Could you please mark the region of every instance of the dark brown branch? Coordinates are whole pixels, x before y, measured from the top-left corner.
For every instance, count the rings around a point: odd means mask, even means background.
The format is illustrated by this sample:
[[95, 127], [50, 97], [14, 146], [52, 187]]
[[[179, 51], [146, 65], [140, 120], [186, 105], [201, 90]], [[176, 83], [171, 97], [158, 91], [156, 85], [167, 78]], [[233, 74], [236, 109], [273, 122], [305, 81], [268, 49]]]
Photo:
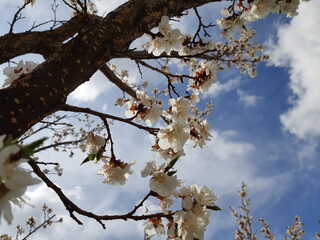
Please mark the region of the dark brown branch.
[[45, 125], [34, 131], [30, 135], [28, 134], [19, 139], [18, 143], [19, 142], [21, 142], [33, 135], [43, 130], [48, 128], [49, 126], [54, 125], [55, 125], [60, 121], [66, 117], [66, 115], [62, 117], [53, 121], [54, 122], [44, 122], [40, 121], [45, 124]]
[[107, 114], [92, 110], [89, 108], [83, 108], [66, 104], [60, 108], [64, 111], [77, 112], [81, 112], [91, 114], [103, 119], [111, 119], [125, 123], [129, 124], [133, 126], [146, 131], [150, 133], [151, 134], [156, 135], [156, 133], [159, 129], [158, 128], [154, 128], [143, 126], [131, 121], [133, 119], [128, 119], [122, 118], [115, 116]]
[[28, 0], [27, 2], [26, 0], [22, 6], [18, 8], [18, 10], [14, 15], [13, 19], [11, 23], [9, 23], [10, 25], [9, 33], [7, 34], [12, 34], [13, 30], [13, 28], [15, 24], [18, 20], [22, 18], [21, 13], [24, 8], [29, 4], [31, 3], [31, 0]]
[[120, 89], [124, 92], [125, 92], [134, 98], [136, 98], [136, 92], [120, 79], [119, 79], [113, 71], [105, 64], [106, 65], [101, 66], [99, 70], [113, 83]]
[[153, 195], [152, 191], [151, 191], [139, 202], [140, 203], [136, 205], [133, 209], [133, 210], [128, 213], [129, 215], [133, 215], [139, 208], [143, 206], [144, 202], [151, 196]]
[[37, 53], [42, 55], [46, 58], [53, 54], [55, 52], [60, 49], [64, 41], [70, 38], [76, 34], [79, 30], [87, 27], [94, 21], [99, 19], [99, 17], [90, 15], [92, 21], [88, 21], [88, 19], [80, 15], [72, 18], [69, 21], [54, 29], [44, 31], [40, 32], [28, 32], [13, 34], [7, 34], [0, 37], [0, 64], [4, 63], [15, 57], [25, 54], [30, 53]]
[[42, 162], [36, 161], [37, 164], [48, 165], [54, 165], [59, 166], [59, 163], [55, 162]]
[[0, 127], [1, 125], [0, 134], [11, 134], [15, 139], [24, 134], [28, 129], [45, 117], [59, 110], [65, 103], [68, 95], [84, 82], [89, 80], [92, 75], [104, 64], [113, 58], [114, 53], [119, 52], [125, 52], [132, 41], [140, 37], [145, 32], [158, 25], [161, 19], [161, 16], [166, 15], [170, 17], [178, 15], [185, 10], [190, 8], [199, 6], [216, 0], [200, 0], [196, 1], [190, 0], [131, 0], [111, 12], [102, 20], [93, 22], [90, 27], [79, 29], [78, 35], [66, 43], [45, 62], [33, 71], [17, 81], [16, 83], [7, 88], [0, 90]]
[[170, 55], [165, 53], [163, 53], [159, 56], [155, 56], [152, 54], [144, 50], [140, 50], [142, 51], [137, 51], [119, 52], [115, 54], [114, 58], [129, 58], [133, 60], [145, 60], [152, 59], [171, 58], [181, 59], [190, 58], [198, 58], [208, 60], [216, 60], [220, 59], [221, 55], [208, 55], [208, 53], [214, 52], [217, 50], [207, 50], [207, 51], [192, 55], [180, 55], [175, 51], [171, 51]]
[[136, 60], [136, 62], [152, 70], [162, 74], [167, 77], [177, 78], [181, 80], [181, 83], [183, 78], [188, 78], [197, 79], [197, 77], [193, 77], [189, 75], [181, 74], [182, 75], [176, 74], [172, 74], [161, 70], [145, 62], [140, 60]]
[[116, 161], [116, 157], [114, 151], [114, 143], [113, 141], [111, 132], [108, 121], [105, 118], [101, 117], [101, 119], [103, 122], [106, 128], [108, 135], [107, 139], [106, 140], [106, 141], [110, 141], [110, 147], [111, 157], [111, 161]]
[[51, 145], [41, 147], [35, 150], [35, 153], [45, 150], [55, 147], [66, 145], [75, 144], [83, 141], [85, 140], [82, 139], [78, 140], [68, 141], [56, 143], [54, 144], [49, 144]]
[[[104, 229], [106, 224], [102, 223], [103, 220], [126, 220], [131, 219], [136, 221], [141, 220], [146, 220], [150, 218], [168, 218], [173, 216], [174, 212], [168, 214], [160, 213], [143, 215], [135, 216], [131, 213], [120, 215], [97, 215], [91, 212], [89, 212], [80, 208], [75, 204], [67, 197], [65, 195], [60, 188], [53, 183], [41, 170], [33, 159], [30, 158], [29, 163], [36, 175], [42, 179], [48, 187], [54, 190], [69, 212], [70, 216], [80, 225], [83, 223], [74, 215], [74, 212], [87, 217], [92, 218], [96, 220], [101, 224]], [[133, 213], [136, 211], [132, 211]]]
[[52, 219], [57, 215], [55, 214], [53, 215], [46, 220], [38, 226], [36, 227], [31, 231], [30, 231], [28, 235], [27, 235], [23, 238], [20, 240], [27, 240], [29, 236], [36, 232], [38, 230], [46, 224], [50, 222], [51, 220]]

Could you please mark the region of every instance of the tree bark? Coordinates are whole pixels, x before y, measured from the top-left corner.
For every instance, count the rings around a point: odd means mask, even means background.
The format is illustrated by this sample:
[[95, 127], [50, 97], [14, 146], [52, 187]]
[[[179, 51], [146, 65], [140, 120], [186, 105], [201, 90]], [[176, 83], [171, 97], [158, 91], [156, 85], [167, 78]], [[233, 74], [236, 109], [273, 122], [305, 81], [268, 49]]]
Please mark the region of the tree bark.
[[[160, 21], [162, 16], [166, 15], [170, 17], [178, 16], [184, 11], [193, 7], [197, 7], [210, 2], [216, 2], [219, 0], [131, 0], [99, 20], [92, 20], [90, 23], [78, 24], [77, 35], [66, 43], [62, 45], [63, 37], [57, 39], [55, 44], [52, 36], [42, 35], [48, 37], [48, 49], [43, 48], [39, 50], [31, 47], [23, 48], [23, 43], [11, 46], [17, 50], [12, 50], [12, 55], [1, 55], [0, 60], [6, 61], [13, 56], [17, 56], [29, 52], [37, 52], [49, 58], [31, 73], [18, 80], [16, 83], [7, 88], [0, 90], [0, 135], [5, 134], [10, 134], [15, 138], [19, 137], [35, 124], [45, 117], [59, 110], [60, 107], [64, 105], [69, 94], [73, 91], [80, 85], [89, 79], [100, 67], [111, 59], [117, 54], [126, 52], [131, 42], [138, 38], [146, 32], [157, 26]], [[29, 43], [33, 39], [27, 34], [41, 34], [25, 32], [18, 36], [21, 38], [25, 37]], [[2, 54], [5, 44], [0, 44], [0, 51]], [[73, 30], [68, 33], [73, 36], [76, 29], [72, 28]]]

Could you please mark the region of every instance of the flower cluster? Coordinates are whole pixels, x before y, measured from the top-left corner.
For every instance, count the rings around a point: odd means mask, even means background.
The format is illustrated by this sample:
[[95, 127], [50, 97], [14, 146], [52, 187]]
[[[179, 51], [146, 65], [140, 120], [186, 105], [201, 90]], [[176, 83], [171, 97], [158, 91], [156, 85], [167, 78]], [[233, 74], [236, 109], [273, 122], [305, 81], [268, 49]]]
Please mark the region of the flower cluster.
[[20, 158], [19, 154], [20, 150], [19, 146], [13, 143], [5, 141], [6, 135], [1, 135], [0, 138], [0, 218], [3, 214], [5, 219], [10, 225], [13, 218], [11, 207], [12, 203], [20, 206], [24, 203], [24, 199], [22, 197], [26, 190], [27, 186], [36, 184], [41, 181], [32, 177], [30, 172], [20, 167], [19, 166], [21, 162], [24, 162], [24, 160]]
[[162, 16], [161, 20], [158, 26], [159, 32], [158, 34], [149, 35], [150, 41], [142, 46], [147, 50], [147, 51], [155, 56], [160, 56], [164, 52], [170, 55], [172, 51], [176, 51], [181, 56], [194, 55], [202, 53], [214, 49], [214, 42], [215, 41], [211, 40], [207, 42], [203, 39], [198, 40], [200, 41], [195, 41], [191, 35], [186, 34], [182, 34], [179, 29], [172, 29], [169, 23], [169, 16]]
[[212, 85], [217, 82], [217, 65], [209, 61], [201, 61], [201, 62], [197, 64], [197, 65], [193, 67], [195, 68], [192, 74], [192, 78], [190, 78], [188, 88], [190, 90], [196, 91], [207, 92]]
[[[162, 111], [162, 103], [161, 101], [157, 101], [155, 97], [151, 96], [148, 96], [144, 91], [138, 90], [136, 92], [137, 97], [135, 98], [131, 98], [130, 100], [126, 100], [126, 111], [125, 113], [126, 117], [130, 118], [134, 118], [139, 121], [140, 120], [144, 120], [148, 126], [150, 126], [160, 118]], [[118, 105], [120, 105], [119, 102]]]
[[103, 183], [107, 184], [116, 185], [125, 185], [128, 178], [133, 172], [130, 167], [135, 164], [135, 160], [129, 163], [125, 163], [120, 160], [116, 160], [116, 159], [113, 153], [111, 155], [113, 156], [109, 157], [103, 156], [104, 148], [106, 144], [106, 140], [102, 137], [98, 135], [95, 135], [91, 132], [86, 139], [87, 144], [86, 145], [88, 152], [88, 156], [82, 163], [82, 164], [89, 161], [97, 159], [95, 162], [102, 161], [104, 164], [100, 170], [96, 172], [99, 175], [103, 175], [105, 179], [104, 179]]
[[27, 74], [33, 71], [38, 65], [38, 64], [31, 61], [27, 61], [25, 62], [21, 60], [15, 67], [8, 67], [4, 68], [3, 73], [3, 74], [7, 76], [7, 79], [5, 79], [5, 82], [2, 87], [7, 87], [13, 84], [21, 78], [25, 76]]
[[151, 53], [156, 56], [160, 56], [164, 51], [168, 54], [169, 54], [174, 50], [178, 51], [182, 44], [181, 33], [179, 29], [172, 29], [169, 23], [169, 19], [168, 16], [162, 16], [161, 21], [158, 26], [159, 30], [159, 34], [156, 36], [150, 36], [150, 42], [145, 44], [144, 47], [149, 51], [147, 52]]
[[103, 182], [103, 183], [107, 184], [116, 185], [125, 185], [126, 182], [128, 178], [133, 172], [130, 168], [135, 164], [135, 160], [129, 163], [125, 163], [119, 160], [112, 160], [108, 161], [107, 158], [103, 157], [99, 160], [101, 160], [105, 163], [102, 168], [98, 171], [97, 172], [98, 175], [103, 175], [105, 178]]
[[143, 177], [152, 176], [152, 177], [149, 182], [149, 186], [151, 190], [155, 192], [159, 195], [163, 197], [167, 197], [173, 194], [175, 190], [179, 185], [180, 187], [180, 182], [177, 178], [177, 176], [171, 176], [167, 173], [165, 172], [166, 164], [162, 164], [159, 168], [154, 161], [150, 161], [145, 164], [144, 168], [141, 173], [142, 178]]
[[297, 10], [299, 5], [302, 0], [260, 0], [248, 1], [249, 5], [245, 5], [244, 1], [239, 0], [237, 4], [234, 4], [228, 8], [223, 9], [220, 13], [226, 17], [217, 20], [218, 25], [223, 29], [225, 29], [225, 34], [228, 35], [236, 28], [240, 29], [244, 26], [249, 22], [253, 22], [266, 17], [270, 13], [279, 13], [286, 14], [288, 18], [298, 15]]
[[[160, 201], [159, 203], [164, 213], [172, 213], [171, 217], [167, 217], [168, 222], [167, 233], [169, 239], [203, 239], [205, 229], [209, 223], [211, 211], [216, 207], [215, 203], [219, 197], [213, 193], [211, 188], [207, 187], [200, 187], [194, 184], [188, 187], [182, 186], [178, 192], [177, 187], [181, 187], [181, 182], [177, 178], [172, 171], [168, 171], [168, 164], [163, 164], [158, 167], [154, 161], [150, 161], [145, 164], [144, 168], [141, 172], [141, 176], [144, 177], [151, 176], [149, 183], [150, 189], [157, 194], [156, 196]], [[146, 235], [151, 236], [157, 234], [160, 236], [164, 236], [166, 231], [162, 218], [150, 218], [145, 224], [145, 231]], [[182, 209], [174, 212], [169, 209], [173, 203], [173, 199], [181, 199], [181, 205]]]

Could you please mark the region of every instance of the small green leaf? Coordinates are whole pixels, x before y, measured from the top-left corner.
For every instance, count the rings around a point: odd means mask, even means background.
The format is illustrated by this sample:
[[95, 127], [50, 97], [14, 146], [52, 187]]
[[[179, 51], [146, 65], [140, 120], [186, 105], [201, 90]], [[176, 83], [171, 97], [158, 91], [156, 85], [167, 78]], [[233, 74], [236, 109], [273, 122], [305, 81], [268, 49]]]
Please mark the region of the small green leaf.
[[89, 154], [83, 161], [80, 165], [81, 165], [87, 162], [95, 160], [96, 156], [95, 154]]
[[179, 158], [179, 155], [178, 157], [170, 161], [170, 162], [167, 167], [169, 169], [173, 167]]
[[217, 206], [209, 206], [211, 207], [208, 206], [207, 208], [212, 210], [215, 211], [221, 211], [222, 209]]
[[43, 144], [43, 142], [48, 138], [42, 138], [38, 140], [33, 142], [32, 143], [21, 148], [20, 152], [22, 156], [32, 156], [30, 155], [34, 154], [36, 148], [37, 148]]
[[170, 171], [166, 174], [169, 176], [173, 176], [177, 171], [178, 170], [174, 171]]
[[101, 156], [102, 157], [104, 151], [105, 150], [101, 148], [96, 155], [96, 159], [99, 160], [100, 160]]
[[80, 165], [81, 165], [89, 161], [90, 161], [89, 158], [90, 157], [86, 157], [82, 162]]

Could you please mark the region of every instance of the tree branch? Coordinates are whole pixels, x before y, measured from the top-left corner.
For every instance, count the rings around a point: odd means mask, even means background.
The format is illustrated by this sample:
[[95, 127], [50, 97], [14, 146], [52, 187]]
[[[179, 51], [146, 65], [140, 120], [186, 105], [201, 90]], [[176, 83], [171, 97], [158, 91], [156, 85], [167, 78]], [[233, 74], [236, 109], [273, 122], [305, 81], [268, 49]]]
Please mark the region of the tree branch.
[[102, 66], [101, 66], [99, 70], [113, 83], [120, 89], [124, 92], [125, 92], [134, 98], [136, 98], [136, 92], [120, 79], [119, 79], [113, 71], [105, 64]]
[[162, 16], [166, 15], [170, 17], [181, 14], [184, 10], [202, 5], [209, 2], [213, 2], [218, 0], [178, 0], [131, 0], [117, 8], [100, 21], [92, 23], [90, 27], [79, 29], [78, 35], [66, 43], [45, 62], [33, 71], [17, 81], [17, 83], [7, 88], [0, 90], [0, 126], [1, 124], [0, 134], [11, 134], [14, 138], [18, 138], [31, 127], [45, 117], [59, 110], [65, 103], [68, 95], [84, 82], [89, 80], [92, 75], [104, 64], [112, 58], [116, 52], [122, 52], [126, 51], [131, 43], [145, 32], [156, 26], [160, 21]]
[[168, 218], [173, 216], [175, 212], [167, 214], [161, 213], [134, 216], [135, 211], [131, 211], [130, 213], [121, 215], [97, 215], [91, 212], [86, 211], [80, 208], [75, 204], [62, 192], [61, 188], [58, 187], [43, 173], [34, 160], [30, 158], [28, 162], [37, 176], [41, 178], [45, 182], [47, 186], [55, 191], [69, 212], [70, 216], [80, 225], [84, 224], [74, 215], [74, 212], [87, 217], [92, 218], [96, 220], [101, 224], [104, 229], [106, 225], [101, 220], [115, 220], [119, 219], [126, 220], [131, 219], [136, 221], [141, 220], [146, 220], [149, 218]]
[[156, 135], [156, 131], [157, 133], [159, 129], [158, 128], [154, 128], [143, 126], [131, 121], [131, 119], [127, 119], [111, 115], [107, 114], [92, 110], [89, 108], [84, 108], [66, 104], [61, 107], [61, 110], [65, 111], [76, 112], [81, 112], [91, 114], [103, 119], [112, 119], [118, 121], [123, 122], [138, 128], [146, 131], [153, 135]]

